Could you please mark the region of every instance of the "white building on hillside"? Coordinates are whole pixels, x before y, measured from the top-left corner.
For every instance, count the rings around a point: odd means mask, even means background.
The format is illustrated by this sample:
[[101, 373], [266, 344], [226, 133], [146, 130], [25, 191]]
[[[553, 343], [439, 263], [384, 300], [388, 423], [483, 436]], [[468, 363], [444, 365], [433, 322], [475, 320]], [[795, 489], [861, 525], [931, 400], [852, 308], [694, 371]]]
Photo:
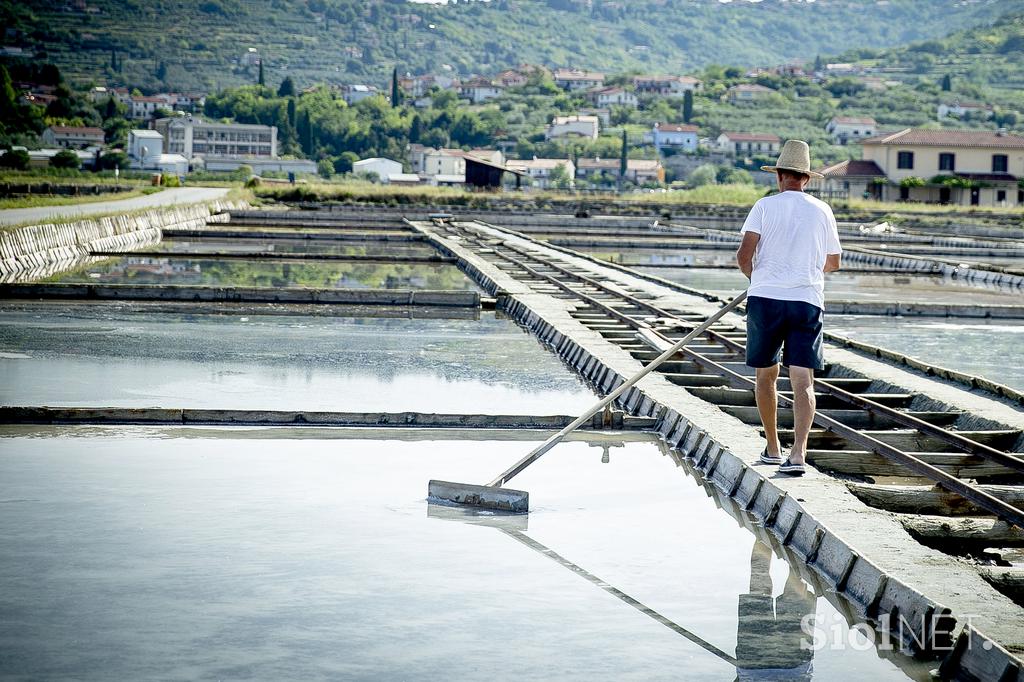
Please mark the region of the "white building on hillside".
[[553, 80], [557, 86], [569, 91], [584, 90], [603, 86], [605, 77], [603, 73], [597, 72], [591, 72], [573, 69], [557, 69], [553, 74]]
[[871, 117], [857, 117], [835, 116], [826, 125], [825, 130], [837, 144], [843, 145], [873, 136], [877, 133], [877, 122]]
[[639, 102], [636, 94], [621, 87], [613, 86], [588, 91], [587, 95], [596, 106], [604, 108], [615, 106], [624, 106], [632, 108], [636, 108]]
[[545, 133], [545, 139], [553, 139], [565, 137], [580, 137], [597, 140], [599, 132], [599, 120], [597, 116], [589, 115], [574, 115], [572, 116], [556, 116], [546, 128]]
[[350, 84], [342, 87], [342, 97], [345, 102], [350, 105], [354, 104], [364, 99], [375, 96], [379, 93], [376, 87], [363, 84]]
[[461, 97], [468, 99], [475, 104], [499, 97], [504, 92], [504, 87], [499, 84], [482, 77], [473, 78], [461, 83], [458, 90]]
[[717, 138], [716, 145], [719, 150], [731, 156], [743, 157], [758, 156], [769, 156], [779, 153], [781, 140], [777, 135], [758, 133], [732, 132], [724, 132]]
[[962, 118], [968, 115], [983, 119], [988, 119], [994, 117], [994, 109], [992, 105], [975, 102], [960, 102], [958, 101], [951, 104], [939, 104], [937, 107], [937, 117], [940, 119], [948, 117]]

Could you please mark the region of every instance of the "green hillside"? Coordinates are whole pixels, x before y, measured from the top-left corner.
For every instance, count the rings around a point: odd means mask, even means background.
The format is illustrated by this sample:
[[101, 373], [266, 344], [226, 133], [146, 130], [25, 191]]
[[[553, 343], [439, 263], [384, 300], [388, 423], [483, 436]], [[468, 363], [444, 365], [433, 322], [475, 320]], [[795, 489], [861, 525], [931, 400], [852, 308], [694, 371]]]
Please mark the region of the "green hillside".
[[770, 65], [794, 58], [808, 59], [855, 48], [881, 48], [944, 36], [950, 28], [987, 24], [1006, 11], [1024, 10], [1024, 0], [846, 0], [735, 2], [724, 4], [715, 0], [640, 0], [627, 2], [567, 0], [499, 0], [434, 6], [389, 0], [0, 0], [0, 19], [6, 29], [5, 45], [24, 47], [53, 62], [74, 81], [119, 83], [151, 89], [210, 90], [255, 81], [255, 67], [240, 66], [237, 59], [252, 46], [266, 59], [268, 85], [291, 73], [301, 86], [316, 82], [339, 83], [361, 81], [384, 85], [392, 66], [414, 73], [451, 71], [454, 75], [492, 72], [524, 61], [614, 71], [681, 72], [711, 64]]

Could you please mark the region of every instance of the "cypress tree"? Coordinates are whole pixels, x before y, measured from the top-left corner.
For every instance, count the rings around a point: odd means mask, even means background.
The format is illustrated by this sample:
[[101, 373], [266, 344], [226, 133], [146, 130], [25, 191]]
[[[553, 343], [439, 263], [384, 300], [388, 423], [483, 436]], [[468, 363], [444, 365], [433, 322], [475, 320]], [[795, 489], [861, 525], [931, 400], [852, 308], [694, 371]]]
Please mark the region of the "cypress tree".
[[693, 110], [693, 94], [691, 90], [686, 90], [684, 93], [683, 116], [684, 123], [690, 123], [692, 118]]
[[951, 75], [947, 74], [943, 76], [941, 84], [941, 90], [945, 92], [951, 91], [952, 86]]
[[296, 106], [294, 98], [289, 98], [287, 105], [287, 115], [289, 125], [293, 130], [296, 126]]
[[265, 80], [263, 60], [262, 57], [259, 61], [258, 81], [258, 85], [265, 88]]
[[393, 68], [392, 78], [391, 99], [392, 106], [397, 108], [401, 103], [400, 99], [401, 95], [398, 83], [397, 68]]
[[622, 134], [622, 138], [620, 159], [619, 174], [620, 184], [621, 181], [626, 175], [628, 168], [627, 143], [627, 133], [624, 127]]

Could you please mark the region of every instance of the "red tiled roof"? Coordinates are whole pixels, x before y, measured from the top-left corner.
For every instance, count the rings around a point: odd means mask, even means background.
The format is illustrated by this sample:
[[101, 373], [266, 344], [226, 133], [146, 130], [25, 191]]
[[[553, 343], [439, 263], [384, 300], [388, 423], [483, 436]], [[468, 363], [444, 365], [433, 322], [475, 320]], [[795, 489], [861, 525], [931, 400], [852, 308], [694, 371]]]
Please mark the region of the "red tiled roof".
[[876, 121], [871, 117], [856, 117], [836, 116], [832, 119], [838, 124], [876, 125]]
[[65, 134], [90, 135], [97, 136], [104, 136], [105, 132], [101, 128], [93, 127], [56, 126], [50, 126], [54, 133]]
[[670, 124], [666, 123], [664, 124], [655, 124], [659, 131], [664, 132], [693, 132], [695, 133], [699, 131], [698, 127], [694, 125], [680, 124]]
[[999, 134], [993, 131], [949, 130], [931, 130], [908, 129], [898, 132], [874, 136], [861, 141], [861, 145], [909, 145], [949, 147], [985, 147], [1024, 148], [1024, 136], [1012, 134]]
[[779, 142], [780, 138], [776, 135], [769, 134], [753, 133], [731, 132], [723, 132], [728, 138], [734, 141], [756, 141]]
[[885, 177], [885, 173], [882, 170], [874, 161], [864, 160], [846, 160], [824, 168], [818, 169], [818, 172], [827, 177], [852, 177], [856, 176], [865, 177]]

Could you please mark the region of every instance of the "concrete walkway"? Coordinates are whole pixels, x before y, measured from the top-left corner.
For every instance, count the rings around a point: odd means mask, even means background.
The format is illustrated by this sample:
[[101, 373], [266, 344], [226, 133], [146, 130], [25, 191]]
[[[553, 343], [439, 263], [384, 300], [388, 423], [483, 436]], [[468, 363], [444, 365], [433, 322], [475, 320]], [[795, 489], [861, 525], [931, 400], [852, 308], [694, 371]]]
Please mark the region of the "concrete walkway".
[[230, 191], [226, 188], [185, 187], [181, 188], [169, 188], [153, 194], [126, 199], [87, 203], [0, 210], [0, 225], [11, 225], [31, 222], [52, 220], [56, 218], [125, 212], [176, 205], [192, 204], [216, 200], [222, 198]]

